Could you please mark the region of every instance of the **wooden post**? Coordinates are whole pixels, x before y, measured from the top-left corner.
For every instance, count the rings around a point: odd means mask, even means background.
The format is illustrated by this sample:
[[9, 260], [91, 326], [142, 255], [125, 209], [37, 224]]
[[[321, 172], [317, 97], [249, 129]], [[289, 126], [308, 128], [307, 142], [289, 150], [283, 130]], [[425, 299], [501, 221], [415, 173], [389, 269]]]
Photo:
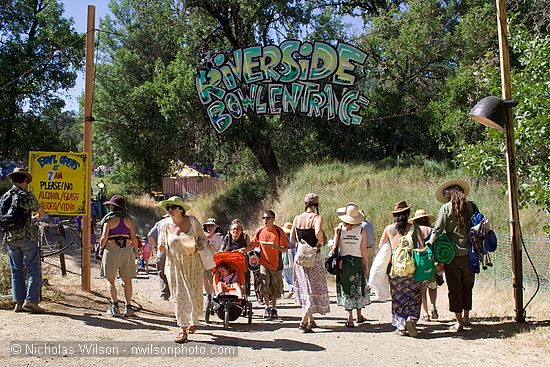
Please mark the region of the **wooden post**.
[[[60, 266], [62, 277], [66, 276], [67, 273], [64, 253], [63, 251], [59, 253], [60, 262]], [[63, 248], [64, 245], [63, 242], [61, 242], [57, 244], [57, 248], [58, 250], [62, 248]]]
[[[95, 5], [88, 5], [87, 12], [86, 54], [85, 77], [85, 91], [84, 114], [84, 151], [88, 156], [88, 170], [87, 174], [88, 182], [88, 187], [91, 188], [92, 156], [92, 109], [94, 66], [95, 17]], [[82, 250], [81, 259], [82, 263], [81, 274], [81, 287], [83, 291], [91, 291], [91, 200], [88, 200], [86, 204], [88, 206], [87, 211], [88, 215], [83, 217], [82, 226]]]
[[[512, 281], [514, 292], [515, 320], [519, 323], [525, 322], [525, 315], [523, 303], [522, 251], [521, 246], [519, 225], [520, 227], [517, 191], [517, 181], [515, 157], [514, 121], [512, 108], [508, 107], [506, 111], [505, 135], [506, 147], [507, 172], [508, 190], [508, 202], [510, 222], [509, 224], [511, 247], [512, 269]], [[506, 17], [506, 0], [497, 0], [497, 16], [501, 73], [502, 95], [503, 100], [511, 100], [511, 85], [509, 52]]]

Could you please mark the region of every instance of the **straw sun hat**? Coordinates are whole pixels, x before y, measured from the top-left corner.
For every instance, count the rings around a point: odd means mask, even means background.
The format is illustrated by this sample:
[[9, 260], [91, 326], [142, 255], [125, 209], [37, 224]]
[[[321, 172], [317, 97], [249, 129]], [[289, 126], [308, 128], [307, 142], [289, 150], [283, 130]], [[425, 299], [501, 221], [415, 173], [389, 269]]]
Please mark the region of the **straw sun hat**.
[[409, 210], [411, 207], [412, 206], [408, 205], [406, 201], [401, 201], [399, 202], [394, 204], [394, 208], [392, 212], [392, 214], [396, 214]]
[[174, 205], [181, 206], [187, 213], [187, 211], [192, 208], [187, 204], [185, 202], [181, 197], [177, 196], [173, 196], [168, 199], [159, 202], [159, 206], [161, 207], [165, 210], [167, 210], [167, 206]]
[[290, 234], [291, 232], [292, 227], [292, 223], [288, 222], [285, 222], [282, 228], [285, 234]]
[[415, 211], [415, 213], [414, 217], [411, 218], [407, 221], [412, 224], [414, 220], [421, 219], [419, 218], [427, 217], [431, 224], [435, 220], [435, 216], [429, 213], [424, 209], [419, 209]]
[[345, 207], [339, 208], [335, 211], [342, 222], [352, 224], [357, 224], [361, 223], [364, 219], [364, 215], [360, 209], [358, 208], [357, 204], [351, 202], [347, 203]]
[[10, 173], [6, 176], [11, 179], [13, 175], [22, 175], [26, 176], [26, 182], [29, 183], [32, 181], [32, 176], [25, 168], [17, 167], [16, 167], [13, 172]]
[[470, 186], [466, 181], [459, 179], [452, 179], [454, 180], [449, 180], [440, 185], [438, 189], [436, 191], [436, 197], [439, 202], [443, 203], [447, 203], [448, 201], [447, 199], [444, 195], [444, 191], [448, 188], [452, 186], [457, 186], [461, 187], [463, 191], [465, 196], [468, 196], [470, 191]]

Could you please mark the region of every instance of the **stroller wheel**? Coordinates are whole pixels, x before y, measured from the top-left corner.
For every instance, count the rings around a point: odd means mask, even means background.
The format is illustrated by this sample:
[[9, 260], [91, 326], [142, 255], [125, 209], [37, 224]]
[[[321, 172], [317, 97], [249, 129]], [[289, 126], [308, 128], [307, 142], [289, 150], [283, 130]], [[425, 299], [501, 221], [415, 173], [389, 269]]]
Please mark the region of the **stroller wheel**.
[[228, 329], [229, 327], [229, 310], [227, 307], [224, 314], [224, 329]]
[[212, 302], [213, 301], [209, 298], [207, 302], [207, 303], [205, 311], [205, 321], [206, 323], [210, 323], [210, 315], [213, 315], [214, 313]]
[[248, 302], [246, 309], [247, 309], [248, 323], [248, 324], [252, 324], [252, 314], [253, 316], [252, 307], [252, 303], [250, 302]]

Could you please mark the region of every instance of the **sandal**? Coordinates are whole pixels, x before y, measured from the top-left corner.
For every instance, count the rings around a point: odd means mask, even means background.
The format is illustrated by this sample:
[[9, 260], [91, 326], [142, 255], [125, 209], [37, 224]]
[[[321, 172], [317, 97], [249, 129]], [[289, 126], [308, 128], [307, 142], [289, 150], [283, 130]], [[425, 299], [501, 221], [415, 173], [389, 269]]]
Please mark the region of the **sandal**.
[[312, 333], [314, 332], [311, 325], [307, 325], [307, 323], [303, 329], [302, 327], [302, 331], [305, 333]]
[[357, 323], [363, 323], [367, 321], [365, 317], [361, 315], [361, 316], [357, 318]]
[[423, 315], [421, 319], [424, 321], [431, 321], [431, 319], [429, 315]]
[[197, 326], [195, 325], [191, 325], [187, 327], [187, 333], [190, 334], [194, 334], [196, 330]]
[[405, 329], [411, 337], [418, 337], [418, 332], [414, 323], [413, 320], [407, 320], [405, 324]]
[[430, 310], [432, 320], [433, 318], [434, 320], [439, 318], [438, 312], [436, 308], [434, 307], [433, 306]]
[[183, 344], [183, 343], [187, 342], [188, 338], [187, 332], [183, 330], [181, 330], [180, 333], [177, 334], [174, 340], [175, 342], [179, 344]]
[[405, 330], [403, 329], [397, 329], [396, 328], [395, 333], [400, 336], [405, 336], [407, 335]]
[[301, 330], [305, 330], [308, 326], [307, 322], [303, 323], [302, 321], [299, 325], [299, 329]]
[[353, 322], [354, 321], [348, 321], [345, 323], [345, 327], [348, 328], [354, 328], [355, 326]]
[[450, 331], [455, 332], [460, 332], [464, 331], [464, 330], [463, 326], [458, 324], [456, 324], [452, 325], [449, 329]]
[[313, 321], [309, 323], [309, 327], [312, 328], [316, 328], [318, 327], [315, 321]]

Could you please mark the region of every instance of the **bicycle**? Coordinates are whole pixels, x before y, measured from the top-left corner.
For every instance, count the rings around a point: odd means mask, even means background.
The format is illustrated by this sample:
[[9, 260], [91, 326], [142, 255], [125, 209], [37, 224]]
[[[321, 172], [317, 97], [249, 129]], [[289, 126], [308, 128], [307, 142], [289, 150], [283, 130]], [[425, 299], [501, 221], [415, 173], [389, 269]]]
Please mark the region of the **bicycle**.
[[[62, 253], [74, 244], [79, 237], [78, 233], [73, 223], [69, 220], [62, 220], [59, 224], [55, 224], [42, 221], [38, 222], [39, 243], [41, 260], [42, 259]], [[56, 230], [52, 233], [51, 233], [52, 227]]]

